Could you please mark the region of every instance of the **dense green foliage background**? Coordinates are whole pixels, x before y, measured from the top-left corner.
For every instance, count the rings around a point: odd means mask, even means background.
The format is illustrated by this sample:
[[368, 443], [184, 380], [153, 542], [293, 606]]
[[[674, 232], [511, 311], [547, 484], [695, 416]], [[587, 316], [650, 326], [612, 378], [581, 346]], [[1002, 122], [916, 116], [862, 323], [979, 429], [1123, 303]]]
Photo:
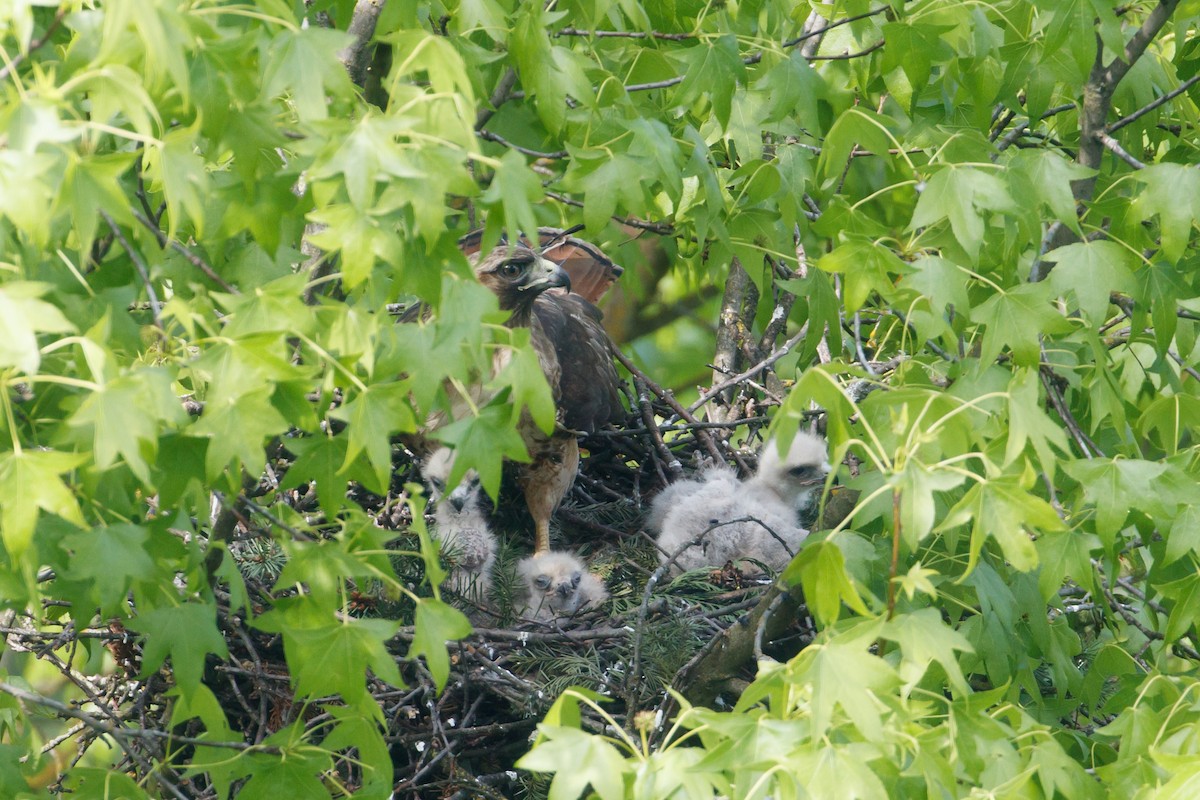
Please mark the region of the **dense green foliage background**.
[[[499, 345], [524, 354], [495, 379], [496, 399], [444, 433], [495, 488], [501, 457], [521, 452], [513, 427], [522, 406], [545, 418], [549, 396], [522, 334], [504, 329], [493, 298], [473, 282], [455, 239], [477, 223], [499, 233], [576, 222], [627, 266], [625, 305], [610, 312], [621, 344], [662, 384], [687, 388], [710, 360], [734, 375], [772, 358], [765, 392], [783, 393], [775, 424], [786, 431], [816, 402], [860, 505], [838, 527], [817, 533], [783, 577], [801, 584], [821, 635], [788, 664], [768, 662], [731, 712], [684, 706], [673, 721], [642, 716], [599, 736], [593, 697], [571, 692], [556, 704], [522, 767], [555, 773], [550, 797], [739, 797], [1194, 797], [1200, 790], [1200, 464], [1197, 459], [1197, 285], [1199, 2], [1092, 0], [733, 2], [607, 0], [422, 2], [135, 0], [7, 0], [0, 4], [0, 578], [7, 630], [48, 630], [41, 662], [7, 656], [0, 686], [0, 795], [40, 798], [56, 774], [53, 716], [134, 756], [127, 774], [106, 774], [99, 746], [65, 776], [76, 797], [191, 797], [177, 780], [190, 767], [218, 797], [388, 797], [394, 779], [365, 672], [402, 684], [389, 639], [413, 622], [408, 651], [444, 682], [449, 666], [444, 642], [469, 630], [459, 611], [398, 578], [383, 546], [388, 539], [346, 495], [348, 481], [384, 495], [392, 474], [390, 439], [448, 403], [445, 386], [475, 380]], [[202, 678], [204, 659], [226, 656], [215, 590], [254, 628], [281, 634], [298, 702], [320, 702], [323, 722], [295, 720], [265, 742], [243, 743]], [[141, 675], [172, 665], [172, 721], [202, 720], [200, 740], [154, 745], [171, 770], [148, 758], [134, 709], [89, 704], [89, 676], [117, 671], [100, 639], [57, 634], [105, 627], [114, 618], [142, 636]], [[227, 558], [210, 581], [232, 512], [255, 515], [289, 557], [270, 609], [249, 600]], [[349, 615], [348, 582], [375, 580], [412, 602], [409, 620]], [[298, 459], [281, 483], [248, 498], [283, 435]], [[419, 297], [438, 310], [429, 326], [395, 326], [385, 307]], [[324, 514], [304, 518], [274, 496], [311, 480]], [[437, 584], [437, 557], [422, 529], [421, 552]]]

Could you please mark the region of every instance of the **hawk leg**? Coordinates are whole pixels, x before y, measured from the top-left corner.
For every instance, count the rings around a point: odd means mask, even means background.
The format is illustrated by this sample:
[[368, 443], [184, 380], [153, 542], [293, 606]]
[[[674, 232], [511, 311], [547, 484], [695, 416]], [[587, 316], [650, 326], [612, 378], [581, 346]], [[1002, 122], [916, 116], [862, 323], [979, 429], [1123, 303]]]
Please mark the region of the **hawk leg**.
[[572, 485], [578, 468], [579, 460], [578, 444], [574, 434], [559, 431], [555, 433], [550, 439], [536, 443], [530, 448], [531, 462], [521, 466], [519, 482], [535, 526], [535, 554], [549, 551], [549, 521], [552, 514]]

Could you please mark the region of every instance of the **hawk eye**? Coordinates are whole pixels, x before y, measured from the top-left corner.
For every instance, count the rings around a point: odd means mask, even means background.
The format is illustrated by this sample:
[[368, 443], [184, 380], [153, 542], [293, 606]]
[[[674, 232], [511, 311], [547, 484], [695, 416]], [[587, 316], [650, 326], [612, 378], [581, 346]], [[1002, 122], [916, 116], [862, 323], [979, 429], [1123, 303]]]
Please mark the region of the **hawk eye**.
[[572, 578], [571, 583], [572, 587], [578, 587], [581, 580], [581, 572], [574, 572]]
[[797, 466], [788, 470], [788, 474], [794, 477], [801, 478], [806, 478], [815, 476], [816, 472], [816, 468], [811, 466]]
[[501, 266], [500, 271], [503, 276], [510, 279], [518, 277], [524, 270], [524, 265], [512, 262], [507, 262]]
[[551, 581], [548, 575], [540, 575], [535, 580], [535, 587], [542, 590], [549, 589]]
[[446, 484], [441, 479], [435, 478], [431, 478], [430, 481], [432, 488], [440, 492], [444, 490]]

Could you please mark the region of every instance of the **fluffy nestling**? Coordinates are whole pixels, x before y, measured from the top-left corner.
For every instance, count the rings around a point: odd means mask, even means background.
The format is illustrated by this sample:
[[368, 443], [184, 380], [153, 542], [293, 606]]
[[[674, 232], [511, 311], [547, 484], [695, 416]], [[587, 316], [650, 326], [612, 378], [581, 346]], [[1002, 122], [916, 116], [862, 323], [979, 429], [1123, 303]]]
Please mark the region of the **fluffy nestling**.
[[[677, 482], [654, 499], [649, 519], [650, 527], [657, 532], [661, 563], [666, 563], [671, 555], [683, 548], [671, 571], [675, 573], [733, 562], [746, 572], [757, 571], [756, 561], [776, 571], [787, 564], [809, 532], [799, 523], [799, 515], [823, 484], [830, 469], [825, 441], [802, 431], [796, 435], [786, 453], [780, 454], [776, 440], [768, 441], [761, 452], [756, 475], [739, 483], [727, 469], [712, 470], [700, 479]], [[699, 544], [684, 546], [704, 534]]]
[[498, 542], [480, 505], [481, 489], [478, 474], [469, 469], [456, 487], [446, 494], [446, 482], [453, 467], [454, 453], [449, 448], [441, 447], [433, 452], [424, 462], [422, 471], [431, 493], [431, 499], [435, 504], [435, 534], [453, 564], [447, 583], [454, 592], [477, 602], [486, 602], [492, 583], [492, 572], [498, 548]]
[[594, 574], [590, 573], [579, 559], [566, 552], [547, 551], [536, 553], [518, 563], [517, 571], [525, 590], [525, 596], [517, 602], [516, 610], [522, 617], [545, 621], [574, 615], [588, 606], [600, 604], [607, 599], [608, 593], [603, 584]]

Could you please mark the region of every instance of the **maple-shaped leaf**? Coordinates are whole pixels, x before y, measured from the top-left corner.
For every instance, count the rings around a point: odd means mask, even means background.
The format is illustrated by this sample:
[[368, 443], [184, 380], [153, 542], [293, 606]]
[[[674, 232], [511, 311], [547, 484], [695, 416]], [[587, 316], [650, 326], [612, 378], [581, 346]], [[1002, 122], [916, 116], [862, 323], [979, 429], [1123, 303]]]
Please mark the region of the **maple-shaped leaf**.
[[386, 486], [392, 468], [390, 436], [396, 433], [411, 432], [416, 429], [416, 421], [408, 401], [409, 381], [372, 384], [356, 394], [350, 401], [330, 412], [331, 417], [345, 421], [348, 425], [348, 444], [342, 470], [347, 470], [360, 453], [364, 453], [375, 471], [376, 486]]
[[907, 272], [907, 265], [888, 248], [863, 237], [853, 236], [819, 259], [817, 266], [825, 272], [842, 274], [845, 282], [845, 310], [851, 313], [861, 308], [873, 290], [887, 298], [893, 289], [893, 276]]
[[191, 428], [191, 433], [209, 437], [210, 441], [205, 455], [206, 473], [211, 478], [218, 476], [236, 459], [250, 473], [259, 473], [265, 464], [264, 442], [271, 436], [285, 432], [289, 427], [287, 421], [271, 403], [271, 390], [269, 385], [236, 397], [225, 397], [220, 402], [211, 399], [207, 402], [201, 417]]
[[547, 434], [552, 432], [555, 424], [556, 406], [536, 351], [529, 345], [531, 333], [528, 328], [509, 329], [511, 346], [506, 348], [506, 364], [487, 386], [489, 390], [498, 392], [506, 387], [511, 388], [511, 420], [514, 426], [526, 409], [538, 426]]
[[[70, 770], [68, 775], [64, 775], [64, 788], [72, 797], [81, 800], [150, 800], [150, 795], [145, 792], [131, 776], [106, 768], [77, 767]], [[12, 797], [33, 796], [29, 792], [23, 792]]]
[[321, 748], [330, 751], [355, 751], [355, 764], [361, 775], [361, 785], [356, 788], [355, 797], [364, 800], [390, 800], [394, 781], [394, 771], [388, 743], [384, 738], [381, 728], [385, 723], [381, 709], [375, 700], [369, 697], [360, 702], [346, 707], [331, 705], [324, 706], [325, 710], [335, 721], [335, 725], [321, 742]]
[[1174, 601], [1170, 611], [1164, 633], [1167, 642], [1175, 642], [1200, 620], [1200, 574], [1193, 574], [1184, 578], [1155, 586], [1163, 596]]
[[791, 585], [798, 583], [802, 586], [808, 609], [822, 627], [827, 627], [838, 620], [843, 602], [859, 614], [869, 615], [869, 611], [850, 579], [841, 550], [833, 542], [823, 541], [804, 547], [781, 574], [781, 581]]
[[1006, 344], [1012, 352], [1015, 363], [1021, 366], [1036, 366], [1040, 359], [1040, 334], [1062, 333], [1071, 330], [1071, 325], [1051, 304], [1051, 287], [1043, 282], [1021, 284], [1013, 288], [997, 292], [973, 310], [970, 315], [976, 322], [986, 325], [979, 357], [980, 363], [993, 363]]
[[1025, 179], [1019, 188], [1030, 193], [1053, 213], [1054, 217], [1065, 224], [1082, 237], [1074, 196], [1071, 189], [1071, 182], [1091, 176], [1095, 171], [1077, 164], [1051, 149], [1040, 148], [1024, 149], [1012, 148], [1013, 155], [1009, 163], [1013, 170], [1013, 175], [1019, 175]]
[[339, 511], [351, 504], [346, 497], [347, 480], [355, 480], [367, 486], [373, 491], [386, 490], [386, 486], [380, 487], [376, 482], [377, 475], [358, 459], [352, 460], [347, 466], [348, 435], [340, 434], [333, 437], [319, 435], [307, 438], [288, 439], [286, 447], [297, 456], [280, 483], [280, 489], [293, 489], [312, 481], [317, 495], [319, 505], [328, 520], [336, 519]]
[[526, 462], [530, 459], [523, 439], [511, 424], [511, 408], [506, 404], [507, 392], [502, 392], [493, 402], [481, 409], [478, 415], [472, 415], [438, 429], [437, 438], [454, 448], [456, 453], [455, 463], [447, 483], [456, 484], [468, 468], [475, 468], [480, 477], [481, 484], [493, 501], [498, 495], [503, 459]]
[[80, 466], [87, 460], [86, 455], [43, 450], [23, 450], [19, 452], [0, 453], [0, 496], [5, 500], [0, 505], [0, 536], [9, 555], [15, 559], [23, 555], [31, 542], [40, 511], [45, 511], [63, 518], [82, 527], [86, 525], [74, 494], [60, 476]]
[[161, 192], [167, 205], [168, 238], [176, 239], [181, 224], [188, 219], [198, 235], [203, 232], [205, 202], [211, 191], [211, 179], [204, 160], [197, 152], [200, 148], [198, 128], [177, 128], [168, 132], [156, 146], [145, 148], [145, 174], [150, 180], [150, 188]]
[[67, 333], [76, 331], [75, 327], [56, 306], [39, 299], [51, 289], [50, 285], [30, 282], [14, 281], [0, 286], [0, 367], [14, 366], [30, 376], [37, 373], [42, 358], [35, 332]]
[[342, 256], [341, 265], [343, 278], [348, 288], [354, 288], [370, 278], [376, 259], [392, 264], [401, 264], [402, 243], [393, 226], [384, 225], [373, 215], [359, 211], [349, 204], [335, 204], [311, 213], [308, 218], [326, 227], [309, 237], [313, 244], [329, 252], [340, 252]]
[[1194, 224], [1200, 217], [1200, 172], [1184, 164], [1162, 163], [1151, 165], [1134, 173], [1134, 179], [1146, 185], [1145, 189], [1137, 193], [1133, 208], [1144, 221], [1156, 215], [1159, 219], [1159, 234], [1161, 238], [1163, 255], [1174, 265], [1182, 257], [1192, 234]]
[[1085, 531], [1064, 529], [1056, 531], [1043, 531], [1035, 543], [1040, 567], [1038, 578], [1039, 590], [1045, 600], [1050, 601], [1061, 587], [1064, 579], [1070, 579], [1084, 588], [1095, 592], [1094, 570], [1091, 563], [1092, 553], [1102, 547], [1098, 537]]
[[1073, 293], [1080, 309], [1094, 325], [1101, 325], [1108, 316], [1109, 301], [1111, 292], [1131, 292], [1135, 284], [1132, 268], [1136, 257], [1125, 248], [1113, 242], [1101, 240], [1092, 242], [1081, 242], [1061, 247], [1046, 253], [1044, 260], [1058, 264], [1048, 279], [1056, 292], [1064, 296]]
[[135, 524], [120, 523], [68, 535], [63, 538], [60, 545], [70, 556], [70, 572], [60, 577], [70, 582], [90, 585], [91, 598], [99, 608], [102, 616], [120, 615], [128, 591], [134, 581], [150, 579], [155, 575], [156, 564], [146, 549], [151, 532], [146, 528]]
[[1069, 453], [1069, 445], [1066, 434], [1045, 412], [1040, 393], [1040, 382], [1037, 371], [1029, 368], [1016, 369], [1009, 383], [1007, 401], [1009, 416], [1008, 438], [1003, 465], [1011, 464], [1024, 450], [1027, 443], [1031, 443], [1044, 469], [1052, 474], [1056, 460], [1051, 445], [1061, 453]]
[[331, 607], [319, 598], [307, 596], [286, 603], [277, 603], [276, 607], [255, 619], [255, 626], [266, 631], [282, 634], [286, 657], [299, 696], [318, 697], [336, 693], [348, 702], [355, 702], [365, 695], [368, 668], [383, 681], [398, 687], [404, 685], [394, 658], [387, 650], [385, 644], [395, 633], [399, 625], [396, 621], [380, 619], [359, 619], [335, 616]]
[[964, 636], [946, 623], [937, 609], [925, 608], [909, 613], [899, 614], [885, 623], [881, 636], [899, 644], [902, 656], [899, 666], [899, 674], [904, 683], [903, 691], [907, 694], [916, 686], [932, 663], [936, 662], [942, 666], [951, 685], [961, 697], [970, 692], [954, 652], [975, 652]]
[[146, 676], [156, 671], [169, 655], [176, 684], [185, 696], [191, 696], [198, 687], [203, 674], [205, 658], [209, 653], [222, 658], [229, 653], [223, 636], [216, 624], [216, 606], [199, 602], [189, 602], [174, 606], [143, 611], [125, 623], [127, 627], [144, 635], [143, 646], [142, 675]]
[[1063, 530], [1064, 524], [1049, 503], [1029, 493], [1033, 478], [1032, 471], [1022, 475], [998, 476], [974, 484], [950, 511], [937, 530], [944, 530], [973, 521], [967, 572], [974, 569], [985, 540], [990, 537], [999, 544], [1006, 560], [1017, 570], [1028, 571], [1037, 566], [1037, 552], [1027, 531]]
[[460, 639], [471, 634], [471, 626], [465, 615], [457, 609], [436, 598], [419, 598], [416, 605], [414, 637], [409, 652], [409, 658], [422, 655], [439, 691], [443, 688], [449, 676], [450, 662], [446, 647], [446, 642]]
[[94, 239], [102, 210], [110, 214], [116, 222], [132, 225], [134, 220], [129, 210], [128, 201], [121, 190], [120, 177], [134, 164], [134, 155], [127, 153], [96, 155], [83, 158], [69, 151], [67, 172], [60, 188], [59, 204], [70, 208], [81, 250], [89, 250]]
[[702, 95], [709, 94], [714, 115], [723, 128], [729, 125], [733, 93], [738, 83], [745, 80], [746, 69], [739, 53], [736, 37], [731, 34], [726, 34], [719, 37], [706, 39], [695, 45], [672, 54], [687, 65], [683, 80], [676, 89], [672, 101], [677, 106], [686, 106]]
[[268, 98], [285, 97], [295, 108], [301, 120], [309, 121], [324, 119], [328, 116], [327, 96], [350, 97], [354, 89], [338, 54], [353, 42], [352, 37], [346, 32], [319, 26], [308, 26], [282, 31], [272, 38], [266, 60], [265, 74], [262, 79], [263, 95]]
[[303, 273], [281, 277], [254, 287], [245, 293], [235, 294], [215, 293], [215, 298], [226, 311], [224, 335], [235, 338], [242, 338], [261, 333], [279, 332], [308, 335], [315, 329], [317, 320], [310, 307], [303, 301], [303, 294], [309, 277]]
[[589, 796], [588, 787], [602, 800], [621, 800], [627, 796], [625, 789], [625, 777], [633, 768], [613, 745], [604, 738], [570, 727], [561, 727], [539, 724], [539, 744], [515, 763], [518, 768], [534, 772], [554, 772], [548, 797], [560, 800]]
[[973, 262], [976, 258], [984, 237], [985, 222], [984, 211], [1013, 211], [1016, 206], [1002, 180], [992, 171], [963, 166], [950, 166], [939, 170], [930, 177], [918, 200], [908, 230], [914, 230], [948, 219], [953, 234]]
[[163, 369], [150, 367], [116, 378], [88, 396], [69, 420], [71, 427], [91, 428], [96, 466], [103, 469], [111, 465], [119, 454], [143, 483], [151, 485], [148, 459], [156, 458], [159, 430], [163, 425], [174, 426], [182, 424], [187, 417], [172, 387], [172, 375]]
[[249, 778], [237, 793], [238, 800], [281, 800], [286, 797], [300, 800], [325, 800], [331, 794], [321, 777], [333, 767], [332, 756], [326, 749], [315, 746], [309, 738], [311, 734], [305, 730], [304, 721], [299, 720], [261, 741], [263, 746], [279, 750], [281, 754], [263, 754], [252, 752], [245, 757], [241, 767]]
[[499, 207], [503, 213], [503, 218], [510, 237], [515, 239], [518, 233], [537, 230], [536, 218], [532, 206], [543, 198], [544, 192], [538, 175], [529, 168], [523, 156], [511, 149], [501, 159], [494, 174], [492, 182], [480, 197], [482, 203], [493, 209]]
[[881, 658], [868, 652], [873, 642], [861, 632], [879, 630], [878, 622], [872, 620], [855, 631], [858, 635], [843, 635], [831, 641], [809, 645], [787, 666], [788, 682], [811, 687], [812, 707], [812, 736], [823, 737], [833, 725], [835, 711], [840, 707], [861, 734], [871, 739], [883, 731], [882, 712], [883, 706], [876, 697], [894, 690], [902, 682], [894, 668]]
[[1156, 438], [1160, 447], [1169, 455], [1176, 455], [1181, 442], [1200, 428], [1200, 399], [1190, 394], [1177, 393], [1159, 397], [1147, 405], [1137, 423], [1138, 430], [1144, 435], [1157, 434]]
[[1086, 500], [1096, 505], [1096, 530], [1108, 547], [1112, 545], [1118, 532], [1122, 529], [1130, 510], [1138, 508], [1152, 517], [1156, 516], [1155, 512], [1164, 510], [1159, 499], [1159, 485], [1169, 468], [1165, 463], [1131, 459], [1118, 458], [1108, 460], [1098, 459], [1067, 461], [1061, 463], [1061, 468], [1081, 485]]
[[425, 173], [413, 164], [406, 150], [399, 146], [398, 137], [411, 128], [411, 122], [398, 118], [385, 117], [369, 111], [343, 135], [332, 141], [336, 149], [326, 157], [319, 157], [310, 174], [315, 181], [341, 175], [352, 206], [360, 213], [366, 213], [375, 199], [375, 186], [377, 182], [397, 178], [422, 178]]
[[966, 312], [970, 307], [967, 291], [968, 274], [962, 268], [949, 260], [939, 256], [925, 256], [907, 265], [907, 270], [899, 282], [899, 288], [915, 290], [919, 295], [930, 298], [934, 312], [942, 312], [952, 308], [958, 312]]
[[569, 147], [573, 157], [569, 168], [564, 177], [564, 185], [571, 190], [584, 193], [583, 218], [588, 231], [594, 233], [601, 231], [616, 212], [619, 202], [623, 204], [625, 210], [631, 213], [639, 212], [643, 203], [642, 175], [644, 171], [638, 161], [625, 154], [617, 152], [592, 150], [578, 150]]

